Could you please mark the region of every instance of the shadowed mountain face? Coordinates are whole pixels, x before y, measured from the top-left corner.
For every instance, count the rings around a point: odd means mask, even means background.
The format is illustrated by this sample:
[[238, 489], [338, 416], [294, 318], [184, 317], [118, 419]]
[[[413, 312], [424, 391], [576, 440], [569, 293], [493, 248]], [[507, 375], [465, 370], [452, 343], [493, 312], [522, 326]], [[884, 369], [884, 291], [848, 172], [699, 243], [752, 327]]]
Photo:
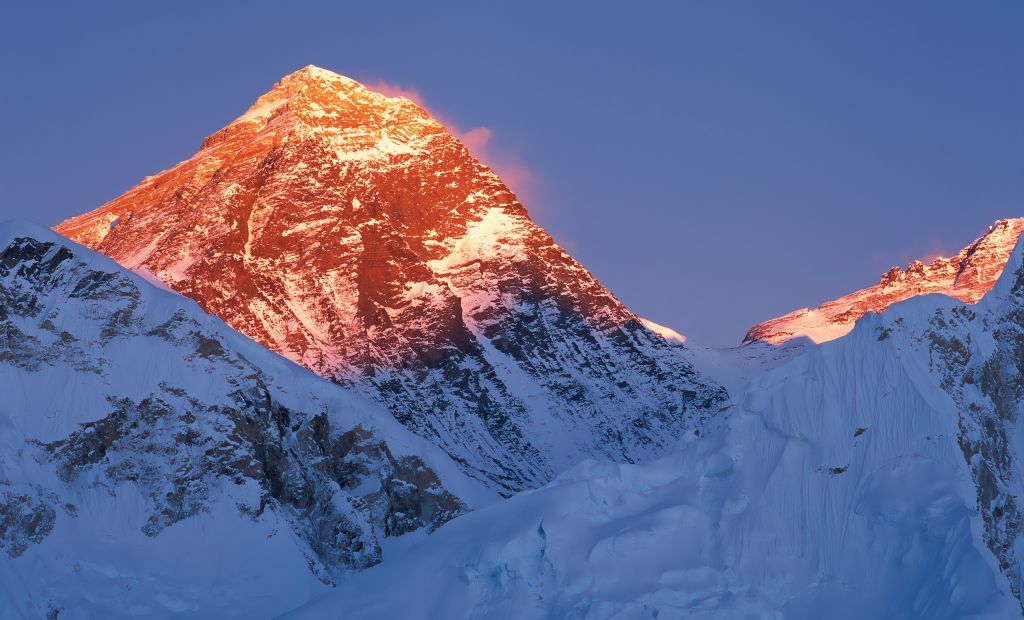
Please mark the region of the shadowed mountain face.
[[346, 573], [367, 568], [383, 560], [386, 539], [434, 529], [454, 517], [491, 500], [494, 495], [467, 478], [445, 453], [400, 426], [385, 409], [314, 375], [240, 335], [181, 296], [154, 288], [109, 260], [39, 227], [0, 223], [0, 511], [0, 617], [64, 617], [63, 608], [76, 617], [166, 617], [171, 611], [252, 617], [282, 612]]
[[870, 312], [881, 312], [893, 304], [918, 296], [937, 293], [948, 295], [969, 304], [977, 303], [996, 283], [1017, 241], [1024, 229], [1024, 218], [996, 221], [985, 234], [951, 258], [938, 258], [927, 264], [917, 260], [905, 269], [895, 267], [885, 274], [876, 285], [855, 292], [812, 309], [805, 308], [759, 324], [750, 329], [744, 339], [744, 343], [762, 341], [774, 344], [781, 344], [794, 338], [805, 337], [817, 343], [836, 339], [850, 332], [858, 318]]
[[724, 390], [694, 370], [683, 349], [651, 331], [533, 222], [508, 188], [423, 110], [406, 99], [381, 96], [346, 78], [312, 66], [286, 77], [239, 118], [207, 139], [194, 157], [150, 178], [97, 210], [61, 223], [55, 230], [191, 298], [242, 333], [336, 383], [353, 386], [387, 406], [401, 422], [446, 450], [471, 474], [505, 491], [538, 485], [581, 458], [600, 457], [631, 461], [659, 455], [683, 434], [696, 431], [726, 401]]

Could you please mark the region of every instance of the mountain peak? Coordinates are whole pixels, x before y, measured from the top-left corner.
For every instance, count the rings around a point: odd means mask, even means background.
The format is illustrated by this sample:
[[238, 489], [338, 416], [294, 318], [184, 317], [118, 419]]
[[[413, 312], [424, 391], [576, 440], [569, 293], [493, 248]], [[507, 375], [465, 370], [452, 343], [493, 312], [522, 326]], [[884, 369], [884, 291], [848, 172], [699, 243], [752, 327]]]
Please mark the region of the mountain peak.
[[309, 64], [285, 76], [282, 80], [297, 80], [314, 79], [343, 80], [354, 81], [347, 77], [337, 73], [313, 64]]
[[[394, 105], [410, 101], [402, 97], [391, 97], [374, 91], [358, 81], [335, 72], [311, 64], [284, 76], [276, 83], [272, 89], [261, 98], [273, 95], [289, 98], [301, 93], [311, 92], [336, 96], [339, 101], [351, 99], [357, 101], [382, 103], [389, 102]], [[328, 100], [320, 103], [334, 103]]]
[[282, 78], [266, 93], [259, 97], [249, 109], [224, 129], [207, 139], [204, 146], [217, 143], [225, 134], [238, 132], [242, 126], [262, 130], [270, 125], [274, 128], [292, 132], [298, 128], [307, 130], [370, 130], [389, 125], [417, 133], [427, 130], [435, 131], [444, 129], [428, 113], [413, 102], [403, 97], [392, 97], [373, 91], [357, 81], [314, 65], [309, 65]]
[[656, 455], [718, 411], [725, 391], [696, 373], [680, 347], [653, 333], [534, 223], [508, 187], [435, 120], [408, 99], [387, 97], [349, 79], [311, 65], [285, 77], [239, 118], [209, 138], [194, 157], [152, 177], [98, 209], [60, 224], [55, 230], [138, 271], [152, 275], [252, 339], [327, 378], [357, 388], [390, 407], [396, 418], [457, 457], [469, 472], [505, 489], [516, 490], [548, 480], [555, 472], [583, 458], [607, 457], [631, 461]]
[[999, 299], [1015, 295], [1019, 297], [1022, 293], [1021, 283], [1024, 282], [1024, 245], [1024, 234], [1016, 237], [1006, 234], [1007, 230], [1013, 230], [1013, 220], [1000, 220], [990, 228], [990, 233], [999, 234], [1005, 244], [1012, 248], [1010, 254], [989, 294], [986, 298]]
[[895, 303], [917, 296], [937, 293], [948, 295], [966, 303], [977, 303], [996, 283], [1024, 230], [1024, 218], [998, 220], [986, 229], [983, 235], [952, 257], [939, 257], [926, 263], [917, 259], [904, 268], [894, 267], [884, 274], [876, 285], [855, 292], [812, 309], [805, 308], [760, 324], [750, 329], [744, 339], [744, 344], [759, 340], [775, 344], [780, 344], [797, 337], [806, 337], [818, 343], [835, 339], [848, 333], [860, 317], [869, 312], [880, 312]]

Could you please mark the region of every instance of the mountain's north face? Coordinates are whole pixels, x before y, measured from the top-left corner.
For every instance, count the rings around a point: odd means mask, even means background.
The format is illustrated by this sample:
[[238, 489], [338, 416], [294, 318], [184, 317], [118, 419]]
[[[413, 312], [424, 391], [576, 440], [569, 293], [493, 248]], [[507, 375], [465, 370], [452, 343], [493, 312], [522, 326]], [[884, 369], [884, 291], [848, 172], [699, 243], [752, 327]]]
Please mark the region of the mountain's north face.
[[952, 257], [935, 259], [927, 264], [917, 260], [903, 269], [895, 267], [883, 275], [878, 283], [812, 309], [805, 308], [759, 324], [750, 329], [744, 339], [744, 343], [758, 341], [780, 344], [795, 338], [805, 337], [817, 343], [833, 340], [848, 333], [860, 317], [870, 312], [878, 313], [896, 303], [921, 295], [941, 293], [970, 304], [977, 303], [996, 283], [1024, 228], [1024, 217], [997, 221], [979, 238]]
[[359, 389], [388, 407], [401, 422], [446, 450], [471, 474], [508, 491], [540, 484], [583, 457], [604, 457], [630, 461], [655, 456], [718, 412], [727, 397], [723, 389], [695, 371], [683, 348], [652, 332], [535, 224], [508, 188], [425, 111], [407, 99], [382, 96], [345, 77], [311, 66], [285, 77], [238, 119], [208, 138], [196, 156], [152, 177], [97, 210], [61, 223], [55, 230], [189, 297], [245, 335], [329, 379]]

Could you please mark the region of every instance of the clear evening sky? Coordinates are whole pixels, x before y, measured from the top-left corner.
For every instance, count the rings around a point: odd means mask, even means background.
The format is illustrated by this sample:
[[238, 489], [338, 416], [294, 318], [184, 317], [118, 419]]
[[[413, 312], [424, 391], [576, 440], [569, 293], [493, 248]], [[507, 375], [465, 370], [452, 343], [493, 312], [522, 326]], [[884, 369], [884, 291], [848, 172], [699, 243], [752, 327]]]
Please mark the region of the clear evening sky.
[[150, 174], [191, 156], [205, 136], [226, 124], [283, 75], [312, 63], [363, 81], [418, 92], [428, 108], [471, 140], [497, 167], [508, 171], [533, 217], [634, 311], [710, 345], [735, 345], [753, 323], [872, 284], [886, 268], [920, 257], [949, 254], [979, 235], [994, 219], [1024, 215], [1024, 3], [1018, 2], [409, 2], [7, 2], [0, 6], [0, 191], [0, 218], [21, 217], [49, 225], [108, 201]]

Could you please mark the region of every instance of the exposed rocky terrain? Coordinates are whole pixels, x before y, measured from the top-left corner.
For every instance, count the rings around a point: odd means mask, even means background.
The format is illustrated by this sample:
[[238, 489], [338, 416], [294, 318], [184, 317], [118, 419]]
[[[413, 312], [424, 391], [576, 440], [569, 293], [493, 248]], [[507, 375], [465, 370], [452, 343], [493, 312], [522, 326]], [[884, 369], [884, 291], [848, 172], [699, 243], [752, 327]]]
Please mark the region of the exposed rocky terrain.
[[[267, 582], [265, 594], [277, 608], [300, 602], [313, 583], [288, 593], [284, 586], [304, 581], [330, 585], [341, 575], [380, 563], [385, 539], [433, 529], [491, 498], [443, 453], [396, 423], [387, 411], [305, 371], [234, 332], [183, 297], [156, 288], [112, 262], [43, 229], [29, 225], [0, 225], [0, 497], [0, 547], [6, 559], [1, 569], [0, 616], [41, 616], [48, 608], [86, 610], [98, 606], [97, 618], [128, 603], [144, 614], [242, 604], [243, 591], [171, 593], [197, 576], [188, 567], [239, 551], [211, 535], [210, 530], [251, 529], [255, 539], [249, 552], [274, 578], [276, 561], [301, 572], [279, 585]], [[217, 580], [251, 580], [251, 570], [226, 557]], [[161, 546], [184, 530], [192, 535], [178, 552], [196, 554], [184, 560]], [[104, 586], [90, 594], [64, 585], [103, 575]], [[161, 575], [146, 577], [164, 558], [178, 565]], [[259, 538], [273, 541], [261, 554]], [[150, 568], [140, 573], [131, 569], [140, 562]], [[108, 547], [98, 554], [89, 541]]]
[[247, 336], [324, 377], [361, 391], [390, 409], [408, 427], [443, 448], [475, 476], [506, 492], [538, 485], [585, 457], [633, 461], [657, 456], [722, 409], [726, 392], [694, 369], [684, 350], [651, 331], [532, 221], [510, 190], [439, 123], [408, 99], [382, 96], [347, 78], [310, 66], [285, 78], [238, 119], [208, 138], [194, 157], [150, 178], [98, 209], [60, 224], [55, 230], [134, 269], [155, 276]]
[[1024, 229], [1024, 218], [997, 221], [977, 240], [950, 258], [937, 258], [926, 264], [917, 260], [904, 269], [894, 267], [882, 277], [876, 285], [855, 292], [812, 309], [805, 308], [759, 324], [748, 331], [743, 343], [758, 341], [779, 344], [803, 336], [817, 343], [832, 340], [848, 333], [863, 314], [881, 312], [891, 305], [913, 297], [930, 294], [945, 294], [970, 304], [976, 303], [988, 292], [998, 279], [1011, 252]]

